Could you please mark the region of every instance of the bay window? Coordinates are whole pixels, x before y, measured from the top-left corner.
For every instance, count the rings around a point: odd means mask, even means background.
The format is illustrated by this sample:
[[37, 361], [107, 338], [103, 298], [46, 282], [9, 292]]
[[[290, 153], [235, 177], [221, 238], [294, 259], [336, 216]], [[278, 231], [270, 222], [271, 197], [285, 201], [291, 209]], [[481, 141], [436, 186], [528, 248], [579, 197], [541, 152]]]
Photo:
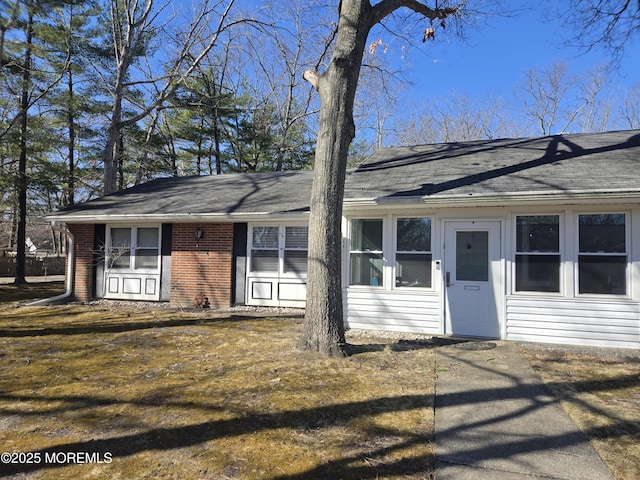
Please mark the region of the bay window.
[[627, 272], [626, 215], [622, 213], [612, 213], [608, 214], [579, 214], [579, 235], [578, 274], [578, 290], [580, 294], [612, 294], [623, 295], [627, 293]]
[[560, 246], [560, 228], [559, 215], [521, 215], [516, 218], [516, 255], [515, 259], [516, 277], [516, 291], [525, 292], [560, 292], [560, 267], [561, 263]]

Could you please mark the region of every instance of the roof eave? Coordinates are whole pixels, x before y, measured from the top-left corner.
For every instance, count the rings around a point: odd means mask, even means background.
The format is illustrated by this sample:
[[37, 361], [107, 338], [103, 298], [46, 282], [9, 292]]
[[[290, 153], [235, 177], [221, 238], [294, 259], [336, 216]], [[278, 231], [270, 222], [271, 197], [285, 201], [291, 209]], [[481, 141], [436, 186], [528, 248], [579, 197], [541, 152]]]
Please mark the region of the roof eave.
[[266, 221], [279, 218], [285, 218], [289, 220], [306, 220], [309, 212], [297, 212], [269, 212], [247, 213], [214, 213], [182, 214], [103, 214], [99, 215], [93, 214], [53, 214], [41, 216], [43, 220], [55, 223], [82, 224], [119, 223], [143, 222], [150, 223], [193, 223], [197, 222], [208, 223], [225, 223], [257, 221]]
[[405, 197], [392, 197], [348, 199], [344, 201], [345, 209], [374, 206], [379, 207], [409, 206], [454, 207], [498, 206], [527, 204], [528, 205], [550, 205], [584, 203], [625, 203], [632, 200], [640, 203], [640, 190], [608, 190], [606, 191], [551, 191], [542, 193], [538, 192], [528, 192], [489, 194], [465, 194]]

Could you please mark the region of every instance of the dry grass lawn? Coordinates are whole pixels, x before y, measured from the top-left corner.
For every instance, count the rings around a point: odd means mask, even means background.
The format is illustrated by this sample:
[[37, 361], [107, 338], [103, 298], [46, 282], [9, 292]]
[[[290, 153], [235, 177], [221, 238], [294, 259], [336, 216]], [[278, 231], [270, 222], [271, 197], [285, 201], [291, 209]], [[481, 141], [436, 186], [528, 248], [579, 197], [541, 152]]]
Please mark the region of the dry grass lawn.
[[[300, 317], [225, 317], [210, 311], [177, 311], [160, 306], [144, 308], [103, 304], [48, 307], [23, 307], [24, 299], [61, 293], [60, 283], [22, 286], [0, 284], [0, 452], [13, 452], [16, 463], [0, 463], [0, 477], [20, 479], [72, 478], [77, 479], [368, 479], [381, 478], [430, 479], [434, 468], [433, 425], [435, 350], [424, 343], [395, 343], [384, 339], [350, 340], [358, 347], [349, 359], [327, 359], [296, 349], [301, 327]], [[531, 363], [596, 448], [618, 480], [640, 480], [640, 354], [634, 351], [617, 355], [564, 348], [523, 348]]]
[[541, 348], [523, 346], [523, 350], [534, 368], [559, 400], [567, 413], [590, 440], [596, 450], [618, 480], [640, 480], [640, 351], [630, 351], [586, 349], [563, 347], [549, 347]]
[[[0, 303], [0, 451], [27, 453], [14, 464], [0, 464], [4, 474], [17, 478], [203, 479], [374, 478], [428, 478], [433, 470], [434, 349], [372, 342], [347, 359], [327, 359], [296, 349], [301, 327], [300, 318], [217, 318], [213, 311], [182, 312], [163, 308], [112, 307], [105, 305], [74, 305], [50, 307], [17, 307], [12, 303]], [[83, 460], [91, 463], [64, 464], [70, 453]], [[8, 298], [7, 286], [0, 286], [0, 297]]]

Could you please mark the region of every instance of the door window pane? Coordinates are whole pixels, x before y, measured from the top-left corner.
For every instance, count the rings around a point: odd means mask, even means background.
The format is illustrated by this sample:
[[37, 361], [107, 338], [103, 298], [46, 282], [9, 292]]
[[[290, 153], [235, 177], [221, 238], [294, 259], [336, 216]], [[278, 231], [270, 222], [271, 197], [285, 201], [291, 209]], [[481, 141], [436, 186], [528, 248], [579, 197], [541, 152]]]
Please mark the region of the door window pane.
[[485, 231], [458, 231], [456, 234], [456, 281], [488, 281], [489, 275], [489, 257], [488, 244], [489, 232]]
[[308, 245], [308, 226], [287, 226], [285, 229], [285, 248], [290, 249], [302, 249], [306, 250]]
[[253, 249], [251, 255], [251, 272], [278, 272], [278, 250], [259, 250]]
[[251, 272], [272, 272], [277, 273], [279, 270], [279, 226], [254, 226], [252, 230]]
[[253, 227], [252, 232], [252, 245], [254, 249], [278, 249], [279, 226], [267, 226], [265, 227]]

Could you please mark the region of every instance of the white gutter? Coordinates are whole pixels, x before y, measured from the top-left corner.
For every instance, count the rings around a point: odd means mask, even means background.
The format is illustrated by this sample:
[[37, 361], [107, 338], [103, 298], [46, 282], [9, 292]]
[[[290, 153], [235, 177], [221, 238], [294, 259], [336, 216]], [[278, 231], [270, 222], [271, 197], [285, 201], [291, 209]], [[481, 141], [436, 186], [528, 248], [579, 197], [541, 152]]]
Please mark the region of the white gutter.
[[[65, 235], [69, 237], [69, 243], [67, 253], [66, 292], [60, 295], [35, 301], [27, 304], [27, 306], [32, 306], [47, 305], [57, 303], [63, 303], [72, 296], [74, 284], [74, 235], [65, 226], [64, 231]], [[55, 228], [55, 222], [52, 222], [52, 227]]]
[[345, 199], [344, 204], [345, 209], [357, 207], [385, 206], [389, 207], [405, 205], [441, 207], [448, 206], [454, 207], [463, 206], [505, 206], [507, 202], [514, 204], [513, 202], [541, 205], [550, 204], [569, 204], [579, 201], [595, 201], [602, 203], [628, 202], [632, 198], [640, 198], [640, 192], [636, 190], [612, 190], [586, 191], [523, 192], [516, 194], [496, 194], [492, 193], [444, 195], [401, 197], [384, 197], [376, 199], [364, 198]]
[[293, 221], [308, 219], [309, 211], [304, 212], [290, 212], [227, 214], [195, 213], [197, 214], [147, 214], [143, 213], [123, 214], [115, 214], [111, 213], [99, 215], [92, 213], [90, 214], [46, 215], [41, 218], [55, 222], [82, 223], [93, 224], [100, 223], [137, 222], [141, 221], [152, 222], [191, 223], [198, 222], [209, 223], [214, 222], [225, 223], [234, 222], [263, 221], [268, 220], [285, 219]]

